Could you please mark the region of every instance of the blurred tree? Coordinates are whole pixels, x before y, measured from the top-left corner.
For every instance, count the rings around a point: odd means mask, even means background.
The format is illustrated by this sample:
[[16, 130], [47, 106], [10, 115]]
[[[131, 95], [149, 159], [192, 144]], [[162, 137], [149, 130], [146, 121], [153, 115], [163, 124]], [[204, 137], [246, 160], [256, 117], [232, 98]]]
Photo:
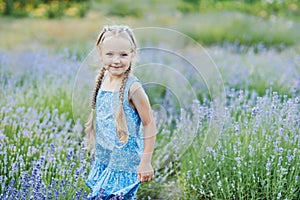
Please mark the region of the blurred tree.
[[281, 17], [290, 17], [300, 20], [300, 0], [241, 0], [185, 0], [180, 0], [180, 4], [176, 9], [183, 13], [198, 12], [207, 12], [223, 10], [231, 11], [233, 10], [258, 16], [265, 18], [269, 17], [273, 15]]
[[4, 13], [2, 14], [9, 16], [7, 15], [11, 15], [13, 11], [14, 1], [15, 0], [4, 0]]
[[183, 2], [192, 4], [199, 5], [201, 0], [182, 0]]
[[251, 3], [249, 4], [254, 3], [255, 3], [259, 1], [262, 1], [260, 0], [244, 0], [245, 3]]
[[28, 13], [32, 10], [28, 10], [28, 8], [32, 8], [34, 9], [38, 8], [40, 4], [45, 4], [49, 6], [50, 10], [50, 19], [54, 13], [54, 17], [59, 16], [61, 16], [61, 14], [56, 14], [58, 10], [53, 10], [50, 6], [54, 4], [58, 5], [60, 13], [63, 13], [65, 9], [66, 9], [71, 5], [76, 3], [79, 9], [79, 15], [83, 17], [87, 9], [87, 5], [83, 5], [90, 2], [90, 0], [65, 0], [61, 1], [55, 0], [0, 0], [0, 12], [2, 15], [19, 17], [23, 17], [28, 16]]
[[186, 13], [198, 11], [200, 3], [201, 3], [201, 0], [182, 0], [182, 3], [176, 8], [183, 13]]

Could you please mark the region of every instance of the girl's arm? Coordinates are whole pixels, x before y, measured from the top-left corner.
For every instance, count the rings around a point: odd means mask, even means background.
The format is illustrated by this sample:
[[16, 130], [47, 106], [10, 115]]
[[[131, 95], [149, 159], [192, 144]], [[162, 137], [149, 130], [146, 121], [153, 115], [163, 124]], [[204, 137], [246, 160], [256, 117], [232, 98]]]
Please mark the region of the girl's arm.
[[140, 164], [138, 168], [139, 180], [144, 181], [149, 181], [153, 178], [154, 174], [153, 169], [151, 164], [152, 156], [155, 144], [156, 136], [156, 127], [148, 97], [141, 85], [140, 83], [136, 82], [134, 83], [133, 83], [130, 89], [129, 96], [129, 100], [131, 100], [141, 119], [142, 123], [144, 127], [144, 150], [141, 159]]

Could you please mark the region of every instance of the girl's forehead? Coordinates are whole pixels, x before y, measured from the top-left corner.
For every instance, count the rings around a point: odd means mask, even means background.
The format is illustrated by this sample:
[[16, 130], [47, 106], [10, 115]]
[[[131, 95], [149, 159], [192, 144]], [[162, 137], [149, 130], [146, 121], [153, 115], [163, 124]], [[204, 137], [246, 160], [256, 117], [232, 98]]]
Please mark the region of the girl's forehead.
[[113, 36], [105, 38], [101, 46], [102, 50], [107, 51], [125, 51], [132, 50], [132, 46], [129, 40], [129, 39], [122, 37], [116, 36]]

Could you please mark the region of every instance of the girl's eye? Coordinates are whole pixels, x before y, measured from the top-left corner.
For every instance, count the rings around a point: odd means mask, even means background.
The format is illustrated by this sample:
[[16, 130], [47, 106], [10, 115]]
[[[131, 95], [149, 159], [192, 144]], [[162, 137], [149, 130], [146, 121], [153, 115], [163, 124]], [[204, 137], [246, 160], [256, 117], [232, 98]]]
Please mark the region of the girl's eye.
[[112, 56], [114, 54], [110, 53], [106, 53], [107, 56]]
[[123, 57], [125, 57], [129, 55], [125, 53], [120, 55]]

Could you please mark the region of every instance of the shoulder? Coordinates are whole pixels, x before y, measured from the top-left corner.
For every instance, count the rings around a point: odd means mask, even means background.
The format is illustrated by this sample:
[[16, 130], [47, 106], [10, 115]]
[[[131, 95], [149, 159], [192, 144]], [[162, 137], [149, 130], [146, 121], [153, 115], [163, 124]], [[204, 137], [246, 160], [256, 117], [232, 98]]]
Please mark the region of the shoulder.
[[132, 75], [131, 74], [128, 78], [128, 82], [132, 83], [136, 82], [140, 82], [140, 81], [136, 76]]
[[141, 82], [135, 77], [133, 76], [131, 77], [133, 81], [131, 83], [129, 89], [129, 99], [138, 98], [144, 98], [146, 97], [147, 99], [147, 96]]
[[143, 91], [143, 87], [141, 83], [139, 82], [133, 82], [130, 87], [130, 91], [135, 91], [139, 89], [142, 89]]
[[135, 90], [139, 88], [142, 88], [142, 84], [140, 80], [135, 76], [134, 75], [130, 75], [128, 78], [127, 82], [127, 86], [129, 90], [129, 92]]

